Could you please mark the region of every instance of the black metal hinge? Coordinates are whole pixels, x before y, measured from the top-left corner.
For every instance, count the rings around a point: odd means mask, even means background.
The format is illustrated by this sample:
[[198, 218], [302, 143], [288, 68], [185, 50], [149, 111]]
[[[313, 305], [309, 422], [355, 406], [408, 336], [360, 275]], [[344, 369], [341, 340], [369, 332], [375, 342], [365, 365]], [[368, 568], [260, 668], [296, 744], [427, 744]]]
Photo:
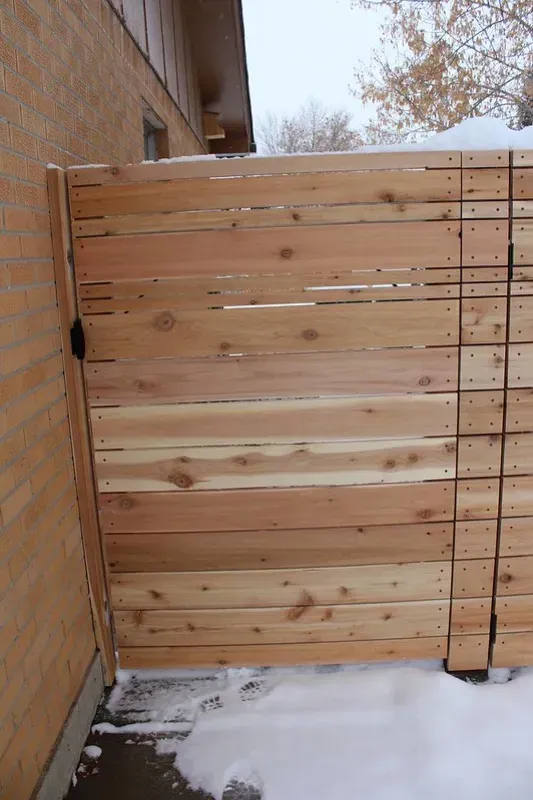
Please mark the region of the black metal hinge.
[[75, 320], [73, 325], [70, 330], [71, 346], [72, 355], [76, 357], [79, 360], [83, 360], [85, 356], [86, 348], [85, 338], [82, 323], [80, 318]]
[[490, 634], [489, 632], [490, 640], [490, 644], [495, 644], [496, 640], [497, 630], [497, 616], [495, 613], [491, 613], [490, 624]]
[[514, 260], [514, 243], [510, 242], [508, 246], [508, 279], [513, 281], [514, 274], [513, 276]]

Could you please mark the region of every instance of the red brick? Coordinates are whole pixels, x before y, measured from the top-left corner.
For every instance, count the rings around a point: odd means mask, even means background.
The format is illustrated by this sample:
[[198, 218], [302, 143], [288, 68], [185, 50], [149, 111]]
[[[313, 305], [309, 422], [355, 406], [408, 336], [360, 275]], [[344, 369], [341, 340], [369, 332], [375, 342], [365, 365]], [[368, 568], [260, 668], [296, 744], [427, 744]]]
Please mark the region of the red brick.
[[37, 158], [37, 140], [32, 134], [28, 133], [24, 130], [15, 127], [11, 127], [11, 142], [12, 148], [16, 151], [32, 158]]
[[11, 70], [16, 71], [16, 52], [14, 47], [13, 47], [5, 41], [0, 40], [0, 62], [3, 62], [5, 66], [9, 67]]
[[29, 32], [38, 38], [41, 31], [41, 22], [39, 18], [29, 7], [26, 3], [21, 0], [14, 0], [14, 7], [15, 13], [21, 22]]
[[29, 58], [19, 51], [17, 54], [17, 70], [19, 74], [40, 88], [42, 82], [41, 78], [42, 74], [42, 69]]
[[[33, 89], [30, 83], [25, 79], [16, 74], [6, 71], [6, 91], [25, 104], [31, 106], [33, 101]], [[11, 119], [9, 115], [3, 112], [3, 108], [4, 104], [2, 102], [2, 115], [9, 119], [10, 121], [17, 122], [20, 118], [20, 110], [18, 114], [18, 119]], [[12, 98], [6, 98], [12, 100]]]

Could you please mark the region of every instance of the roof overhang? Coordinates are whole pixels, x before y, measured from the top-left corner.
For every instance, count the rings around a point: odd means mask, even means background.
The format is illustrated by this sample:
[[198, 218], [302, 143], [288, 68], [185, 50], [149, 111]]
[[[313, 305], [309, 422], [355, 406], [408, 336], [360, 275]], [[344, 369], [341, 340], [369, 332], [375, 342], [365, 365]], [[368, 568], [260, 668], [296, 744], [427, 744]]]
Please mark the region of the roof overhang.
[[253, 131], [243, 23], [242, 0], [185, 0], [188, 28], [204, 111], [210, 112], [210, 116], [224, 132], [224, 138], [214, 136], [209, 140], [211, 152], [248, 152], [252, 149]]

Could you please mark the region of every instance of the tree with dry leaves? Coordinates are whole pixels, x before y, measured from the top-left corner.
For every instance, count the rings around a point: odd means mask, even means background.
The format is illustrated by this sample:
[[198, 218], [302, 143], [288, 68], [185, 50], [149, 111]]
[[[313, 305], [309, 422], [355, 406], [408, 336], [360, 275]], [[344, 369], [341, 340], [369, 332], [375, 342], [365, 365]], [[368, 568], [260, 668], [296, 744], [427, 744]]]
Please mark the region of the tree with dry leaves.
[[373, 142], [415, 141], [423, 135], [448, 129], [468, 117], [487, 115], [500, 117], [513, 127], [523, 127], [533, 123], [533, 3], [529, 0], [352, 0], [352, 5], [371, 10], [379, 8], [387, 12], [380, 31], [380, 46], [374, 52], [370, 62], [356, 68], [354, 94], [364, 102], [374, 104], [376, 110], [374, 118], [365, 130], [365, 138]]
[[360, 134], [351, 128], [351, 115], [343, 109], [328, 110], [322, 103], [312, 98], [292, 115], [280, 118], [274, 114], [268, 114], [258, 127], [257, 133], [261, 152], [267, 154], [327, 152], [351, 150], [363, 144]]

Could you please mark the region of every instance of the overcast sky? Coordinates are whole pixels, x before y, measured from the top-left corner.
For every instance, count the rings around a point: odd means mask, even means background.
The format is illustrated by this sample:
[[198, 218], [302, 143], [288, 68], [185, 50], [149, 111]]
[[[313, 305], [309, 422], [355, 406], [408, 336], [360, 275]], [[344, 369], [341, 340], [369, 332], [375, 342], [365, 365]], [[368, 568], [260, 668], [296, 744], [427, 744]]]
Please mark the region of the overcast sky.
[[243, 0], [252, 107], [255, 126], [268, 110], [280, 114], [292, 112], [312, 96], [320, 99], [328, 106], [345, 108], [351, 113], [356, 127], [367, 120], [368, 114], [349, 92], [349, 85], [353, 83], [353, 70], [359, 59], [368, 60], [371, 51], [378, 43], [379, 13], [351, 9], [350, 0]]

